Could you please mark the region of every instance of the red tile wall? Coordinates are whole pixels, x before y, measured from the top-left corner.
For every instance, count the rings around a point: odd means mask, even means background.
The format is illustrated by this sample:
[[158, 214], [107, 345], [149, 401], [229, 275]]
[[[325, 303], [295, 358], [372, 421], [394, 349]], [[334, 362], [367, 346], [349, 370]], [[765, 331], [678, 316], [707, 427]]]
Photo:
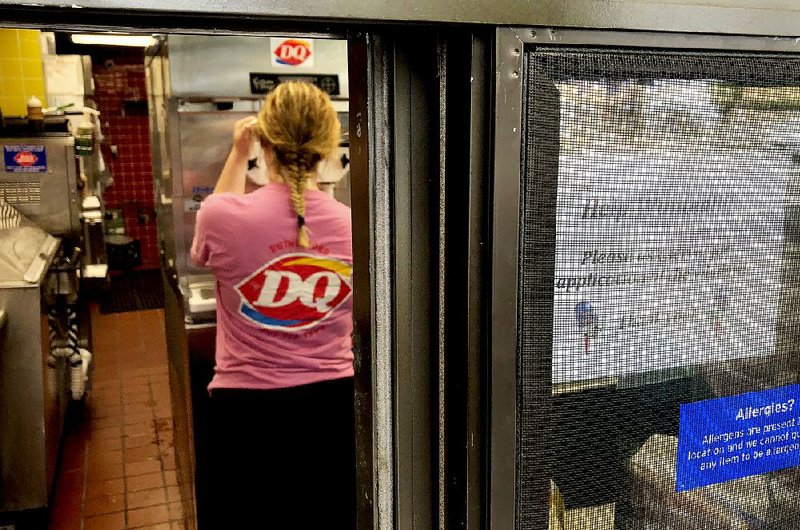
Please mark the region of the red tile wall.
[[[122, 209], [125, 223], [126, 235], [141, 241], [142, 268], [159, 268], [159, 262], [154, 192], [143, 50], [132, 48], [99, 48], [91, 52], [95, 85], [94, 99], [101, 114], [101, 125], [105, 140], [102, 147], [105, 160], [114, 179], [113, 185], [103, 193], [107, 209]], [[112, 155], [111, 146], [117, 146], [117, 155]]]

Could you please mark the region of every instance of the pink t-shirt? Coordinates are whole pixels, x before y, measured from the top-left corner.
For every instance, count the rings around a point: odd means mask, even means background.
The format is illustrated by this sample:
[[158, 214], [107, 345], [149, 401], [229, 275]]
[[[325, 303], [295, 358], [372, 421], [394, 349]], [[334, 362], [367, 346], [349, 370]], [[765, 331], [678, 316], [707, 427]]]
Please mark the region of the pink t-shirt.
[[209, 388], [237, 388], [268, 389], [288, 387], [353, 376], [352, 331], [352, 249], [350, 209], [322, 191], [307, 190], [305, 220], [310, 232], [311, 248], [305, 249], [296, 245], [297, 218], [291, 203], [288, 185], [270, 183], [259, 190], [243, 195], [226, 193], [211, 195], [203, 202], [198, 214], [191, 256], [198, 265], [210, 267], [216, 275], [217, 318], [216, 361], [215, 374]]

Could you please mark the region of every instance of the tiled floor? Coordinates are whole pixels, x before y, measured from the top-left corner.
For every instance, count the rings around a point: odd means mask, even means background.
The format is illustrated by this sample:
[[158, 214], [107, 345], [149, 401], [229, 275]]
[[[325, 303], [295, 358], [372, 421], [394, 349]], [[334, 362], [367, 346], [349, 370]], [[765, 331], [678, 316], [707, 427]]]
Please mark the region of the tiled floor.
[[86, 402], [84, 418], [67, 432], [51, 515], [50, 530], [181, 529], [185, 527], [175, 469], [167, 361], [162, 310], [155, 310], [102, 315], [95, 308], [92, 312], [95, 367], [93, 388]]

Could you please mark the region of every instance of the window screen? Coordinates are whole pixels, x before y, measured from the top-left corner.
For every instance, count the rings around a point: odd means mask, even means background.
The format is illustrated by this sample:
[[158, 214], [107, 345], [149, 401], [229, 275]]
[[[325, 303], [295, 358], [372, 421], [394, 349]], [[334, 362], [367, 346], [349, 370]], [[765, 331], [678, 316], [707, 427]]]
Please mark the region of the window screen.
[[[800, 528], [800, 433], [800, 395], [794, 409], [798, 369], [798, 179], [800, 175], [800, 60], [792, 57], [539, 48], [526, 50], [523, 107], [523, 170], [520, 245], [517, 516], [519, 528], [566, 530], [641, 529], [655, 530]], [[766, 455], [766, 451], [781, 451], [780, 462]]]

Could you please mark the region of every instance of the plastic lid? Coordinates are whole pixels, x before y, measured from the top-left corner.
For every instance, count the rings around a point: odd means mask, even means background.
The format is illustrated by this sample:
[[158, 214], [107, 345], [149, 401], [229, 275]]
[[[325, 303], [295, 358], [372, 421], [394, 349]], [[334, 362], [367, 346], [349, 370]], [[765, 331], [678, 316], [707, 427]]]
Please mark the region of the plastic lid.
[[82, 202], [82, 207], [85, 209], [93, 209], [100, 208], [101, 204], [99, 199], [96, 195], [91, 195], [84, 198]]
[[29, 107], [42, 107], [42, 102], [35, 96], [31, 96], [27, 103], [28, 108]]

